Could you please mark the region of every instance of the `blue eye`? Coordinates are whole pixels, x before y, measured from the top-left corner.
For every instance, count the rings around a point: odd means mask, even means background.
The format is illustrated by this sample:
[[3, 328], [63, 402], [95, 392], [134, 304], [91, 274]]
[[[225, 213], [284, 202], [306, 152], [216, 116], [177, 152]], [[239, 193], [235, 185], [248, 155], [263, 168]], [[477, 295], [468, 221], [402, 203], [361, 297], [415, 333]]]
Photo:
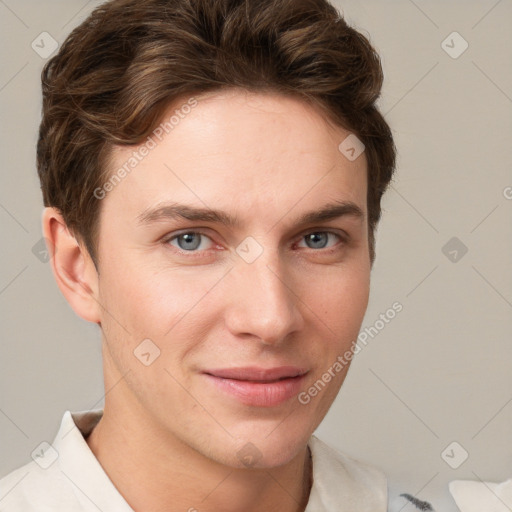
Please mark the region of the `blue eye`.
[[307, 234], [302, 237], [308, 243], [312, 243], [307, 247], [317, 249], [322, 249], [326, 248], [327, 242], [328, 244], [329, 235], [333, 235], [339, 239], [343, 240], [341, 236], [335, 233], [326, 231], [316, 231]]
[[202, 238], [210, 239], [204, 234], [199, 232], [195, 232], [189, 231], [174, 236], [167, 240], [167, 243], [170, 243], [176, 240], [178, 244], [178, 249], [188, 252], [195, 251], [200, 247]]
[[[164, 243], [173, 246], [178, 252], [185, 253], [189, 253], [190, 255], [205, 256], [202, 254], [213, 247], [214, 243], [211, 238], [204, 233], [199, 231], [186, 231], [171, 236], [164, 240]], [[338, 233], [327, 231], [314, 231], [302, 235], [300, 239], [299, 244], [305, 240], [306, 248], [312, 249], [325, 250], [336, 248], [336, 243], [329, 245], [329, 237], [336, 239], [341, 240], [341, 244], [337, 244], [343, 246], [346, 240]], [[208, 240], [210, 243], [208, 246]]]

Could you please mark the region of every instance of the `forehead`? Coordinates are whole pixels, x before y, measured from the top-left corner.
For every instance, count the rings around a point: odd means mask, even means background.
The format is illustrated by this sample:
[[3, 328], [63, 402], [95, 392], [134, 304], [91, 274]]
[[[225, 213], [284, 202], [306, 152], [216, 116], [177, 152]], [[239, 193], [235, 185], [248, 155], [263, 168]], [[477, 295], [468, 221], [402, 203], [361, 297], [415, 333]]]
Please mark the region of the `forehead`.
[[366, 158], [364, 153], [354, 161], [349, 161], [339, 150], [340, 144], [351, 132], [330, 123], [319, 110], [298, 99], [274, 93], [254, 93], [235, 89], [182, 99], [167, 109], [160, 123], [146, 141], [138, 147], [114, 147], [108, 171], [114, 173], [135, 158], [132, 154], [145, 146], [151, 146], [113, 190], [109, 192], [104, 207], [120, 205], [132, 214], [138, 215], [152, 205], [170, 200], [206, 205], [213, 203], [226, 206], [230, 204], [254, 213], [270, 204], [281, 204], [286, 210], [299, 201], [311, 205], [327, 195], [334, 200], [353, 200], [365, 211], [366, 205]]

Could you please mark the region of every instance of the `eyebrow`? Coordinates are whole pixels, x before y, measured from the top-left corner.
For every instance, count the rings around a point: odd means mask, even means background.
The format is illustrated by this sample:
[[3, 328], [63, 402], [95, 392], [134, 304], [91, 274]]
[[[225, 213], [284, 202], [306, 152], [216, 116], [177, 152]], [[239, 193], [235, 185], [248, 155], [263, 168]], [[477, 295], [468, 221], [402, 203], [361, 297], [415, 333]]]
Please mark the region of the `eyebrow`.
[[[179, 219], [184, 219], [192, 221], [197, 221], [217, 223], [225, 225], [231, 228], [241, 228], [242, 222], [238, 216], [233, 216], [223, 211], [214, 209], [197, 207], [173, 202], [161, 203], [155, 207], [149, 208], [144, 211], [136, 218], [139, 225], [146, 225], [158, 222]], [[328, 203], [322, 207], [302, 214], [294, 223], [298, 225], [303, 225], [321, 222], [325, 222], [342, 217], [349, 216], [362, 221], [365, 217], [363, 210], [356, 203], [349, 201], [337, 201]]]

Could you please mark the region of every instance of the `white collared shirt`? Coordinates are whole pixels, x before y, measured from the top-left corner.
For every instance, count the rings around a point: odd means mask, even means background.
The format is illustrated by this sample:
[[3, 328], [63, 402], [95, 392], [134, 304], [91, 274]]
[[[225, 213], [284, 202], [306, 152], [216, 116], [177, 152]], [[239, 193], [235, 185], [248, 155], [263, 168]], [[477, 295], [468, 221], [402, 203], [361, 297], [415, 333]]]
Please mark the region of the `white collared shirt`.
[[[103, 408], [90, 411], [65, 412], [58, 432], [52, 444], [42, 443], [32, 454], [33, 460], [0, 479], [0, 512], [134, 512], [114, 485], [90, 449], [84, 437], [88, 436], [103, 414]], [[313, 483], [305, 512], [387, 512], [387, 482], [383, 473], [372, 466], [364, 464], [333, 449], [312, 434], [308, 444], [312, 454]]]

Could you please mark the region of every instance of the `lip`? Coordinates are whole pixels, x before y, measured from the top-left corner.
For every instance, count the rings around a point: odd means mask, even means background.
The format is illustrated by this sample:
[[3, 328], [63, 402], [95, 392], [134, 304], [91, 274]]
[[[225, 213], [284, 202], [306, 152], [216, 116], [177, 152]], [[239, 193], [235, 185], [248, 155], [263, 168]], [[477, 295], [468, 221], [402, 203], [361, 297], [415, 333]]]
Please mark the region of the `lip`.
[[296, 377], [307, 373], [307, 369], [294, 366], [282, 366], [270, 368], [264, 368], [252, 366], [248, 367], [238, 367], [218, 369], [206, 370], [205, 373], [221, 378], [248, 381], [272, 381], [284, 378]]
[[282, 404], [299, 393], [308, 370], [293, 366], [282, 366], [267, 369], [256, 367], [247, 367], [229, 368], [208, 370], [203, 373], [208, 380], [219, 389], [227, 394], [232, 396], [245, 405], [264, 407], [272, 407]]

